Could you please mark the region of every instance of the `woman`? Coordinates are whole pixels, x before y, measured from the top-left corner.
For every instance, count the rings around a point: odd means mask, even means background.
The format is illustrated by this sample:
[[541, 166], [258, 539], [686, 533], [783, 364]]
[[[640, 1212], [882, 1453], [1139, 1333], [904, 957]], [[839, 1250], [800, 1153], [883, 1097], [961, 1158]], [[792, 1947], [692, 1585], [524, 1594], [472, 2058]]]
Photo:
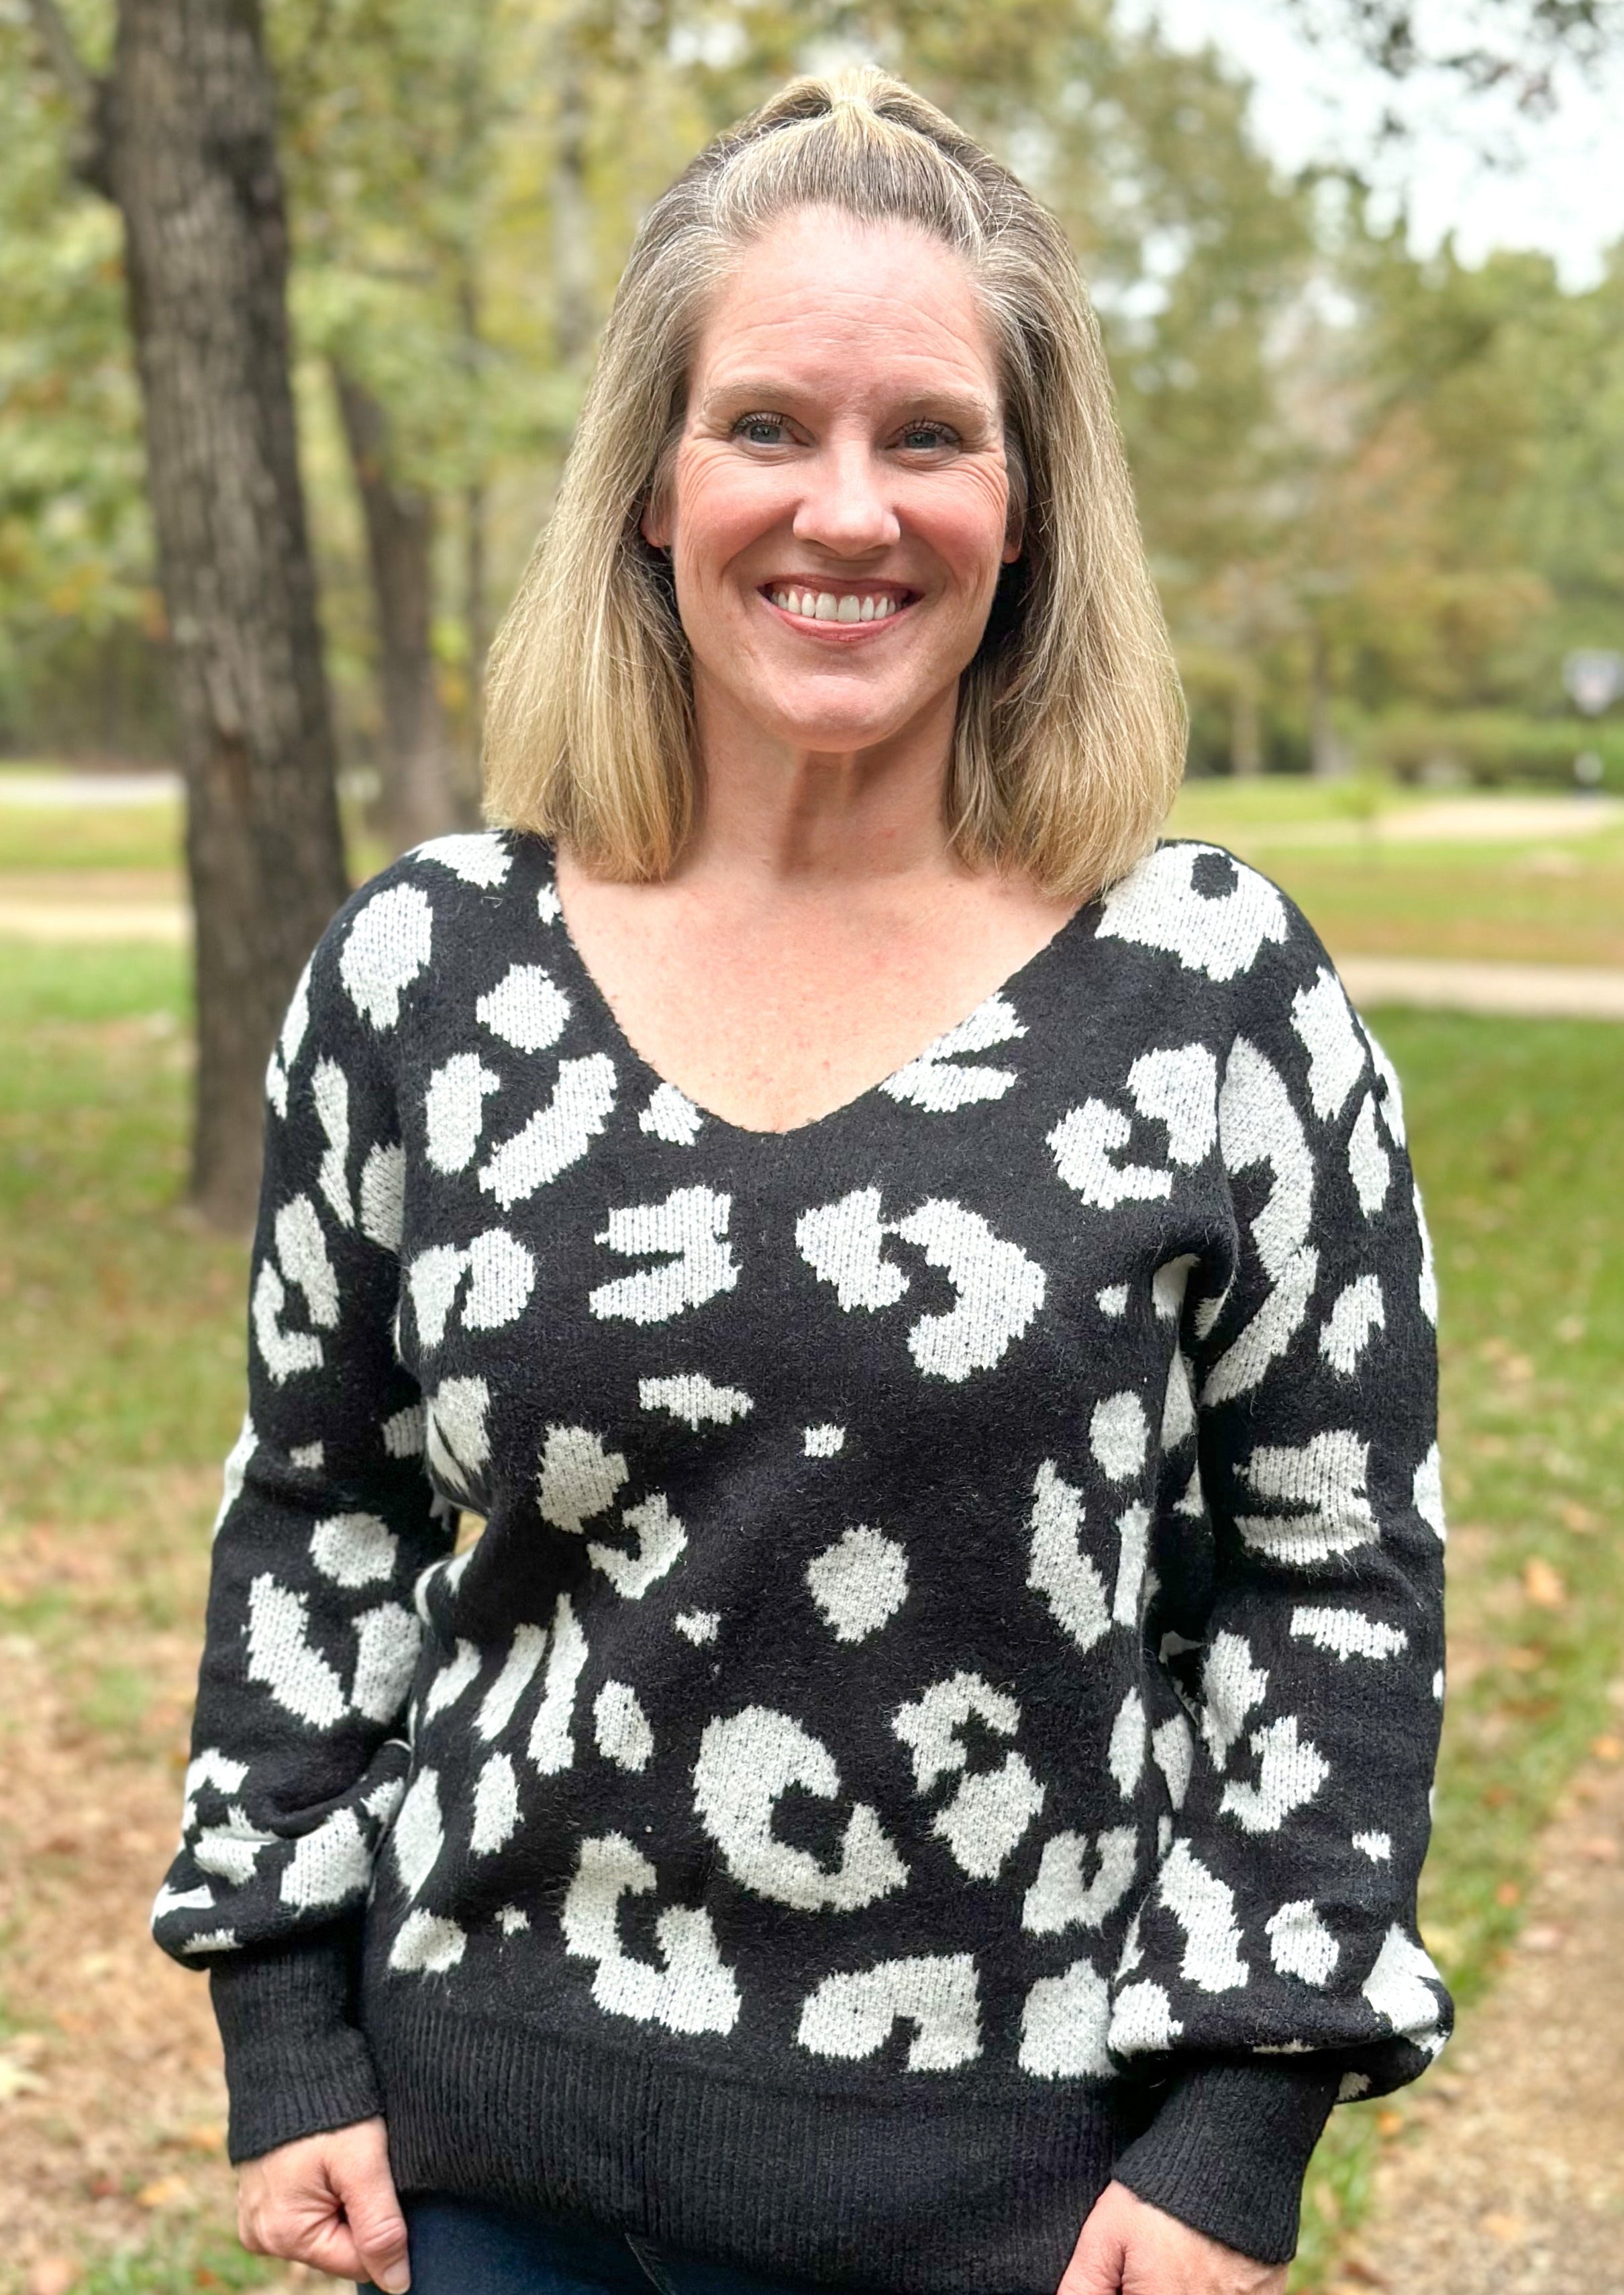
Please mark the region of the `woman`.
[[[1061, 234], [1015, 180], [906, 87], [866, 73], [797, 84], [700, 158], [652, 212], [627, 267], [553, 523], [504, 632], [491, 686], [490, 833], [425, 845], [356, 894], [318, 948], [273, 1059], [249, 1418], [227, 1470], [182, 1850], [154, 1914], [166, 1948], [213, 1969], [248, 2245], [398, 2289], [439, 2290], [828, 2285], [943, 2295], [1224, 2295], [1282, 2287], [1307, 2160], [1334, 2100], [1397, 2086], [1441, 2046], [1449, 2005], [1413, 1926], [1441, 1682], [1432, 1280], [1394, 1084], [1307, 927], [1272, 886], [1209, 846], [1153, 844], [1178, 776], [1182, 725], [1089, 314]], [[486, 1527], [453, 1557], [459, 1508]]]

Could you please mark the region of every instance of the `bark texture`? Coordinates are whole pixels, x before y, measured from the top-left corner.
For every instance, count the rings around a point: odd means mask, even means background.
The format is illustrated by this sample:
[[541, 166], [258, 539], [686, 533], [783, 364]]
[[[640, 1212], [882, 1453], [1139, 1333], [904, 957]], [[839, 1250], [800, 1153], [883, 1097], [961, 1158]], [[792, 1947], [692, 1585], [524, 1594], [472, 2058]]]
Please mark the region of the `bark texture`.
[[170, 634], [188, 807], [187, 858], [195, 916], [198, 1063], [192, 1194], [210, 1221], [237, 1227], [249, 1221], [258, 1181], [262, 1075], [280, 1017], [306, 954], [347, 889], [335, 788], [335, 750], [298, 458], [286, 310], [287, 230], [273, 135], [273, 94], [256, 0], [118, 0], [116, 61], [102, 102], [106, 180], [124, 216], [133, 331], [143, 400], [149, 483]]
[[432, 651], [434, 504], [431, 494], [402, 480], [393, 468], [388, 418], [379, 402], [339, 362], [331, 371], [366, 529], [378, 640], [385, 733], [380, 774], [382, 827], [398, 852], [457, 827], [472, 826], [475, 808], [463, 802], [447, 736]]

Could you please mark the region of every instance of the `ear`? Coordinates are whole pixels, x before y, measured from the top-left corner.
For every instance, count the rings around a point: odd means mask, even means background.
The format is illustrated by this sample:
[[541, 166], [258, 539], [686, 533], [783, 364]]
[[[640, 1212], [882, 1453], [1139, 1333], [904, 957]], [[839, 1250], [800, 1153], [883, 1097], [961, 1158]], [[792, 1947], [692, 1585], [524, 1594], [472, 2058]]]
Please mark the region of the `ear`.
[[657, 487], [650, 494], [640, 519], [640, 531], [643, 539], [653, 548], [662, 551], [669, 550], [672, 535], [672, 525], [665, 488]]
[[1005, 541], [1001, 553], [1001, 563], [1012, 564], [1020, 558], [1024, 545], [1024, 513], [1012, 503], [1007, 520]]

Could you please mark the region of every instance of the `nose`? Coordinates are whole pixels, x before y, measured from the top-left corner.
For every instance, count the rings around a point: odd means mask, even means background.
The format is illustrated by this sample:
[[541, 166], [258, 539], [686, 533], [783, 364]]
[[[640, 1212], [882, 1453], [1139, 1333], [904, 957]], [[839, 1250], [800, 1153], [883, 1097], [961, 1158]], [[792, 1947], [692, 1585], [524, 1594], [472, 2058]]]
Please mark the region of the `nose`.
[[902, 528], [885, 484], [885, 473], [864, 442], [852, 441], [828, 444], [806, 467], [804, 486], [793, 523], [794, 535], [834, 555], [850, 559], [870, 554], [898, 541]]

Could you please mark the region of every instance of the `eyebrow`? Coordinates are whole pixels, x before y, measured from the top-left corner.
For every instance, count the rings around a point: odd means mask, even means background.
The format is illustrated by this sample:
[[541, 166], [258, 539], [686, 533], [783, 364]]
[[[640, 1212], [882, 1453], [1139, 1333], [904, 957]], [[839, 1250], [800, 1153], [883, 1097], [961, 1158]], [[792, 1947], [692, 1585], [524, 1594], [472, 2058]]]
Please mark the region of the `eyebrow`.
[[[979, 396], [949, 388], [938, 392], [926, 389], [910, 392], [896, 403], [895, 414], [902, 421], [915, 414], [949, 417], [967, 428], [979, 424], [992, 430], [999, 428], [1000, 418], [997, 405]], [[739, 405], [776, 411], [792, 405], [804, 392], [781, 378], [768, 376], [746, 377], [722, 385], [705, 394], [700, 403], [701, 413], [709, 416]]]

